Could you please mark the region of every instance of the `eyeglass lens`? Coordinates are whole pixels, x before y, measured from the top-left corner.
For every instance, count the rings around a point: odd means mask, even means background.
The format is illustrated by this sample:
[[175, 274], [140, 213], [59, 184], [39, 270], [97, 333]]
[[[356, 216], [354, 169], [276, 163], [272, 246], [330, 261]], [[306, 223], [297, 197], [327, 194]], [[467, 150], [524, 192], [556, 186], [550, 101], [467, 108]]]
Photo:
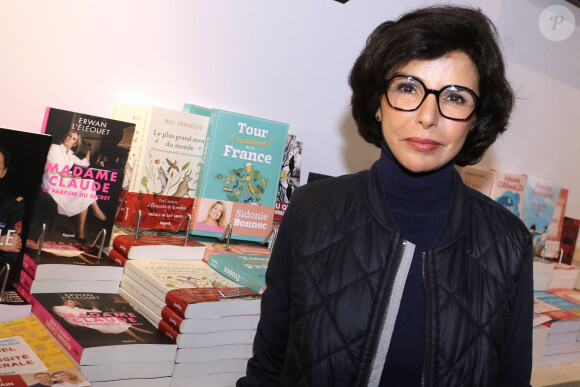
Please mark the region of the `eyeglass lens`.
[[387, 95], [388, 101], [394, 108], [402, 110], [411, 111], [416, 110], [423, 102], [428, 94], [432, 93], [436, 95], [440, 112], [444, 117], [461, 120], [469, 118], [475, 108], [476, 102], [476, 97], [471, 90], [458, 86], [448, 86], [438, 91], [426, 91], [425, 86], [418, 80], [414, 78], [401, 76], [402, 77], [395, 77], [387, 84]]

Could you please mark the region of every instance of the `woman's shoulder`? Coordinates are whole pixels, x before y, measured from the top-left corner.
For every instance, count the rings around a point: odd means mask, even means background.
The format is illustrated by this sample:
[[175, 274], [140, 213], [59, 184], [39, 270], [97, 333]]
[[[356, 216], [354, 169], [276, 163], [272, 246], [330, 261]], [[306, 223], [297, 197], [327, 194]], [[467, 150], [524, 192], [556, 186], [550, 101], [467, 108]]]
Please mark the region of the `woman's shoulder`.
[[298, 188], [292, 196], [292, 201], [297, 200], [309, 200], [313, 197], [335, 197], [347, 195], [353, 191], [358, 190], [361, 186], [367, 180], [369, 171], [365, 170], [356, 173], [343, 175], [336, 177], [332, 177], [312, 182]]
[[523, 235], [529, 234], [528, 230], [521, 219], [515, 215], [509, 210], [491, 198], [465, 185], [465, 188], [472, 200], [470, 204], [472, 211], [475, 220], [480, 222], [484, 219], [497, 230], [503, 230], [510, 233], [514, 232]]

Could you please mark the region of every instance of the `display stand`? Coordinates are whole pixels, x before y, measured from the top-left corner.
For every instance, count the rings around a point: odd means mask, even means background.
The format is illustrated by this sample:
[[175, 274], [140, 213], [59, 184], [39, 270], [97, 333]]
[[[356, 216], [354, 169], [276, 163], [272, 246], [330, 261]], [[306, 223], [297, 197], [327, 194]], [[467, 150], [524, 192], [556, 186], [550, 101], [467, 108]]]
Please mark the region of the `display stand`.
[[[223, 234], [218, 238], [221, 243], [225, 240], [225, 250], [229, 251], [233, 226], [231, 223], [228, 223]], [[137, 221], [134, 238], [137, 241], [139, 237], [140, 226], [142, 215], [141, 210], [138, 210], [134, 215], [131, 220], [130, 227], [134, 227], [135, 220]], [[190, 230], [191, 220], [191, 214], [188, 214], [179, 224], [173, 232], [176, 234], [180, 232], [183, 225], [187, 219], [187, 225], [186, 230]], [[268, 234], [260, 244], [266, 245], [272, 237], [272, 242], [275, 238], [276, 233], [276, 229], [272, 228]], [[189, 232], [185, 231], [184, 246], [186, 246], [188, 241], [189, 236]], [[273, 244], [274, 243], [270, 243], [269, 248], [271, 250]]]
[[[107, 234], [105, 227], [99, 233], [93, 242], [89, 247], [95, 247], [100, 238], [100, 244], [98, 250], [98, 255], [95, 257], [100, 260], [102, 255]], [[42, 230], [39, 239], [37, 251], [37, 255], [41, 254], [47, 228], [46, 223], [42, 223]]]

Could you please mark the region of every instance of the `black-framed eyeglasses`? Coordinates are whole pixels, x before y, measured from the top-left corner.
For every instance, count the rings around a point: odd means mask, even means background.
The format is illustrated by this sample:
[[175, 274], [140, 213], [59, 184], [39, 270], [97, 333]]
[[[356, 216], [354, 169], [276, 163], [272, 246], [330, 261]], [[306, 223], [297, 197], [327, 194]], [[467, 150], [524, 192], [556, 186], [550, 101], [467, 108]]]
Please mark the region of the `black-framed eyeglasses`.
[[437, 100], [438, 108], [441, 116], [452, 120], [463, 121], [468, 120], [474, 114], [478, 100], [478, 96], [470, 89], [466, 87], [454, 85], [449, 85], [445, 86], [439, 90], [428, 89], [421, 80], [410, 76], [400, 75], [396, 75], [385, 81], [385, 95], [390, 106], [397, 110], [404, 111], [414, 111], [418, 109], [425, 100], [429, 94], [434, 94]]

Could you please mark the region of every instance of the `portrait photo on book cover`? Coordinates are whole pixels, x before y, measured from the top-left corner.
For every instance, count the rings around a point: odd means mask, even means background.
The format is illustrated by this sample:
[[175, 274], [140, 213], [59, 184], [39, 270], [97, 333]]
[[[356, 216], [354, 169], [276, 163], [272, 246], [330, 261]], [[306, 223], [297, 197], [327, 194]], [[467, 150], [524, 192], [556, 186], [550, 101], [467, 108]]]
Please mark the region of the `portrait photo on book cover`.
[[46, 239], [53, 241], [92, 243], [104, 227], [110, 232], [113, 224], [122, 185], [125, 166], [131, 142], [126, 139], [132, 137], [135, 128], [131, 124], [119, 121], [56, 109], [49, 109], [45, 132], [52, 135], [52, 144], [48, 153], [42, 184], [42, 191], [35, 210], [35, 225], [46, 224]]
[[29, 230], [29, 226], [43, 171], [44, 161], [51, 137], [31, 133], [0, 129], [0, 265], [10, 264], [10, 281], [18, 281], [21, 266], [23, 249]]
[[63, 369], [51, 370], [29, 374], [20, 375], [28, 387], [42, 387], [46, 386], [65, 387], [87, 387], [91, 385], [89, 381], [75, 368], [61, 368]]
[[200, 201], [200, 208], [198, 214], [197, 222], [195, 229], [199, 231], [222, 233], [225, 231], [231, 216], [233, 206], [231, 202], [225, 201], [202, 198]]

